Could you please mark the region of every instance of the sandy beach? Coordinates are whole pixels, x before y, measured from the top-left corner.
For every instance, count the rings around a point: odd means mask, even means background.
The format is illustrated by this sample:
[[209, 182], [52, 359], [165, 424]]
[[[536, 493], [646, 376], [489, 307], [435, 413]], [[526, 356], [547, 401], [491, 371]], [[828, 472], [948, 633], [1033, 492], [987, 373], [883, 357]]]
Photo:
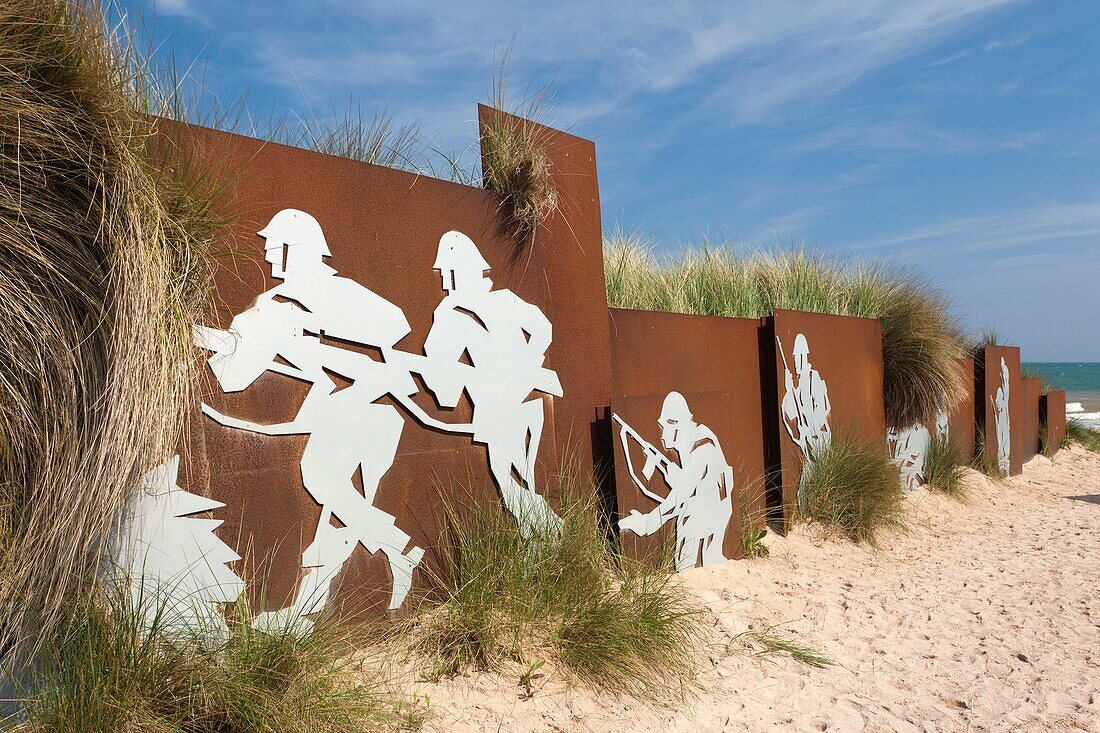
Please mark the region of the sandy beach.
[[[433, 715], [425, 727], [430, 731], [873, 731], [1100, 731], [1100, 488], [1100, 456], [1071, 447], [1051, 461], [1041, 456], [1028, 464], [1023, 475], [999, 485], [971, 472], [967, 504], [919, 491], [908, 500], [908, 531], [884, 537], [879, 550], [823, 539], [802, 527], [786, 538], [770, 537], [771, 557], [693, 571], [684, 577], [685, 586], [706, 605], [709, 635], [697, 692], [682, 702], [661, 707], [569, 685], [550, 671], [528, 699], [512, 674], [471, 674], [438, 683], [418, 683], [416, 693], [430, 698]], [[836, 662], [831, 668], [815, 668], [780, 655], [755, 655], [741, 632], [772, 627]]]

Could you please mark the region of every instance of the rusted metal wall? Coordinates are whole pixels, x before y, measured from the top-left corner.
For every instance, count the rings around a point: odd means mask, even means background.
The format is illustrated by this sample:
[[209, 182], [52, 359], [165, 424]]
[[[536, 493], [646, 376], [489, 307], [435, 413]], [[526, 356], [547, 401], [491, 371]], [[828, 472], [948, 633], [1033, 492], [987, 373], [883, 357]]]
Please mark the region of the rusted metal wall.
[[[481, 189], [197, 127], [173, 127], [178, 144], [196, 149], [200, 158], [233, 172], [224, 206], [236, 216], [233, 256], [220, 257], [215, 275], [216, 307], [208, 325], [224, 328], [262, 292], [276, 285], [264, 260], [263, 241], [256, 234], [276, 212], [289, 207], [309, 212], [320, 222], [333, 255], [325, 263], [403, 309], [413, 331], [397, 347], [418, 354], [444, 292], [433, 264], [441, 234], [455, 229], [471, 237], [490, 266], [495, 289], [507, 288], [541, 309], [553, 325], [553, 339], [544, 365], [558, 373], [565, 397], [547, 399], [538, 480], [553, 494], [552, 472], [566, 452], [591, 465], [598, 420], [610, 399], [610, 352], [602, 262], [601, 225], [593, 143], [549, 128], [544, 133], [564, 213], [551, 217], [522, 248], [501, 225], [501, 198]], [[181, 479], [182, 486], [225, 502], [219, 536], [258, 562], [252, 569], [254, 602], [262, 582], [267, 607], [281, 606], [293, 593], [300, 574], [302, 548], [311, 541], [321, 508], [304, 490], [299, 465], [307, 436], [268, 437], [227, 428], [196, 414], [189, 454]], [[374, 504], [393, 516], [415, 545], [430, 548], [439, 544], [439, 486], [455, 486], [455, 495], [472, 494], [475, 500], [499, 506], [499, 498], [486, 469], [486, 448], [465, 436], [437, 432], [407, 417], [395, 462], [380, 484]], [[202, 398], [221, 412], [264, 423], [291, 420], [307, 390], [306, 384], [268, 372], [242, 393], [224, 395], [208, 376]], [[344, 568], [342, 585], [360, 606], [377, 607], [389, 592], [389, 571], [383, 558], [359, 548]], [[428, 412], [448, 422], [468, 421], [471, 409], [466, 399], [454, 410], [441, 410], [423, 390], [414, 398]]]
[[799, 333], [803, 335], [808, 343], [810, 364], [826, 384], [830, 406], [828, 422], [833, 436], [844, 436], [886, 452], [883, 396], [883, 371], [881, 323], [877, 320], [780, 310], [772, 316], [762, 319], [761, 344], [762, 360], [771, 364], [766, 379], [775, 381], [764, 387], [772, 397], [768, 406], [770, 430], [767, 436], [769, 477], [769, 508], [781, 510], [784, 523], [789, 522], [797, 506], [797, 492], [803, 464], [803, 454], [785, 428], [783, 404], [786, 387], [786, 369], [791, 369], [796, 390], [801, 381], [796, 373], [792, 351]]
[[997, 423], [995, 418], [997, 393], [1002, 384], [1001, 363], [1003, 358], [1009, 374], [1008, 385], [1009, 389], [1008, 412], [1010, 431], [1009, 464], [1008, 475], [1012, 476], [1022, 474], [1023, 454], [1023, 389], [1020, 365], [1020, 348], [996, 345], [983, 347], [975, 352], [975, 395], [982, 400], [975, 405], [976, 428], [983, 433], [986, 453], [995, 460], [998, 453]]
[[[662, 446], [658, 418], [667, 394], [678, 391], [685, 399], [696, 423], [709, 427], [720, 443], [729, 466], [733, 467], [733, 513], [725, 533], [724, 554], [729, 559], [741, 557], [743, 519], [764, 523], [764, 450], [757, 319], [740, 319], [612, 309], [610, 315], [613, 413], [669, 458], [680, 462], [680, 457]], [[639, 472], [646, 457], [637, 441], [621, 439], [621, 425], [617, 421], [612, 425], [618, 517], [650, 512], [658, 505], [636, 487], [628, 471], [625, 450], [630, 450], [633, 464]], [[620, 534], [624, 551], [636, 558], [657, 558], [675, 534], [676, 521], [666, 522], [658, 533], [646, 537], [625, 529]], [[670, 491], [657, 474], [648, 483], [651, 490], [663, 497]]]
[[975, 364], [973, 359], [967, 358], [956, 359], [956, 369], [962, 382], [966, 387], [964, 395], [948, 412], [949, 434], [950, 438], [959, 448], [962, 452], [963, 461], [968, 464], [973, 460], [975, 445], [975, 394], [973, 390]]
[[1062, 390], [1055, 390], [1042, 395], [1040, 402], [1040, 424], [1046, 428], [1048, 449], [1050, 455], [1054, 455], [1060, 448], [1066, 436], [1066, 393]]
[[1039, 418], [1040, 400], [1042, 392], [1042, 380], [1038, 378], [1025, 378], [1021, 380], [1023, 385], [1022, 396], [1022, 462], [1027, 463], [1039, 453]]

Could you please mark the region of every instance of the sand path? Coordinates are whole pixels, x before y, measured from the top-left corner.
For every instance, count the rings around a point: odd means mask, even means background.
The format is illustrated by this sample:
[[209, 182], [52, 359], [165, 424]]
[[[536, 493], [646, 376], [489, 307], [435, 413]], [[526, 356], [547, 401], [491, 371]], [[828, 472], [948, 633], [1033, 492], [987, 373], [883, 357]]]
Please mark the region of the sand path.
[[[1054, 462], [1041, 457], [1028, 464], [1023, 475], [999, 486], [973, 473], [968, 504], [918, 491], [906, 507], [910, 532], [887, 536], [878, 552], [837, 541], [820, 541], [802, 530], [771, 541], [772, 557], [690, 572], [684, 582], [709, 608], [712, 633], [699, 694], [672, 707], [656, 707], [621, 697], [572, 688], [551, 676], [531, 699], [523, 699], [515, 677], [491, 674], [470, 675], [436, 684], [420, 683], [416, 692], [430, 697], [434, 715], [425, 728], [430, 731], [875, 731], [1100, 731], [1100, 456], [1075, 448], [1062, 451]], [[838, 663], [821, 670], [778, 656], [753, 657], [741, 642], [728, 643], [747, 627], [776, 625]]]

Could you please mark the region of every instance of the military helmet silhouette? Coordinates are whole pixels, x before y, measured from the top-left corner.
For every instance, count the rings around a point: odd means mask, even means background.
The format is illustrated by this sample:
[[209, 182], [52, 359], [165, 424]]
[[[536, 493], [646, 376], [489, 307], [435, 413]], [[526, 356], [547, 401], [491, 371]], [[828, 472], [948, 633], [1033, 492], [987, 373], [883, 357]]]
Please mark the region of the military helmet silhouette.
[[658, 419], [658, 423], [663, 427], [671, 423], [676, 423], [690, 421], [693, 417], [685, 399], [680, 393], [673, 391], [668, 394], [663, 403], [661, 413]]
[[479, 275], [491, 269], [472, 240], [463, 233], [451, 230], [445, 233], [440, 239], [435, 262], [432, 268], [443, 272], [450, 271], [476, 271]]
[[266, 239], [265, 250], [275, 249], [284, 245], [299, 246], [316, 249], [323, 258], [331, 255], [324, 233], [319, 223], [313, 216], [303, 211], [292, 209], [286, 209], [278, 212], [258, 234]]
[[809, 353], [808, 343], [807, 340], [803, 334], [799, 333], [795, 339], [793, 347], [793, 355], [796, 357], [807, 357]]

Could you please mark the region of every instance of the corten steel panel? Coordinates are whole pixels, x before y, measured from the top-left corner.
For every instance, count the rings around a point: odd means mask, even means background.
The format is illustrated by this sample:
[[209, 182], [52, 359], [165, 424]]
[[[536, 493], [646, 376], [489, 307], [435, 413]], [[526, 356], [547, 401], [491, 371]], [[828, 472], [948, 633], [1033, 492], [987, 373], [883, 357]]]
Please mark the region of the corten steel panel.
[[1048, 450], [1052, 456], [1059, 450], [1066, 436], [1067, 425], [1066, 404], [1066, 393], [1062, 390], [1055, 390], [1042, 395], [1040, 403], [1040, 419], [1041, 425], [1045, 426], [1047, 432]]
[[[962, 459], [965, 464], [969, 464], [973, 459], [975, 443], [975, 407], [974, 376], [975, 364], [973, 359], [967, 358], [955, 359], [956, 370], [962, 383], [965, 387], [963, 397], [951, 407], [948, 413], [949, 436], [962, 452]], [[935, 426], [929, 426], [931, 430]]]
[[797, 390], [801, 381], [797, 375], [792, 353], [798, 334], [804, 335], [808, 344], [810, 365], [826, 384], [830, 407], [828, 422], [833, 437], [844, 436], [886, 452], [881, 324], [878, 320], [792, 311], [778, 310], [774, 315], [763, 319], [765, 338], [761, 345], [762, 351], [774, 364], [770, 403], [773, 416], [769, 430], [769, 487], [769, 510], [780, 512], [783, 524], [788, 525], [797, 508], [797, 493], [803, 465], [803, 454], [783, 426], [782, 407], [785, 391], [785, 362], [789, 366]]
[[[747, 516], [762, 525], [764, 514], [764, 455], [757, 319], [741, 319], [610, 309], [612, 355], [612, 410], [651, 444], [663, 450], [658, 420], [666, 394], [675, 390], [684, 396], [695, 422], [707, 426], [714, 433], [733, 472], [732, 517], [726, 530], [723, 555], [730, 559], [742, 556], [742, 516]], [[648, 513], [657, 503], [640, 492], [628, 474], [618, 423], [611, 426], [614, 444], [618, 516], [628, 516], [631, 510]], [[626, 530], [620, 532], [624, 551], [635, 558], [653, 558], [667, 546], [675, 530], [675, 520], [668, 521], [658, 534], [643, 537]], [[668, 488], [657, 474], [647, 485], [659, 496], [667, 495]], [[636, 442], [628, 441], [638, 471], [645, 460]], [[677, 459], [674, 451], [662, 450], [670, 459]]]
[[[552, 165], [552, 178], [558, 197], [558, 210], [537, 227], [535, 242], [511, 250], [515, 271], [541, 280], [546, 314], [554, 322], [554, 338], [547, 359], [559, 373], [566, 395], [554, 405], [558, 448], [562, 456], [589, 464], [608, 460], [601, 421], [609, 401], [611, 384], [610, 343], [607, 320], [602, 317], [607, 308], [602, 245], [602, 226], [594, 142], [531, 122], [537, 138], [546, 148]], [[479, 126], [483, 129], [498, 116], [511, 117], [504, 112], [478, 104]], [[533, 250], [542, 252], [542, 267], [529, 259]], [[499, 206], [499, 197], [492, 196], [493, 206]]]
[[1036, 456], [1039, 450], [1039, 404], [1042, 391], [1042, 380], [1038, 378], [1023, 378], [1022, 383], [1022, 433], [1021, 437], [1022, 447], [1022, 462], [1026, 463]]
[[1021, 374], [1019, 347], [1003, 346], [987, 346], [976, 351], [976, 397], [981, 397], [982, 402], [976, 406], [976, 419], [984, 437], [987, 454], [995, 459], [998, 454], [998, 442], [995, 415], [996, 396], [1002, 382], [1001, 363], [1003, 358], [1009, 374], [1008, 385], [1009, 389], [1008, 406], [1010, 444], [1009, 449], [1009, 476], [1022, 474], [1023, 456], [1023, 388]]
[[[396, 347], [419, 355], [444, 290], [433, 265], [440, 236], [452, 228], [470, 236], [492, 268], [488, 274], [497, 290], [507, 288], [542, 310], [553, 325], [553, 341], [544, 364], [558, 373], [565, 395], [560, 401], [547, 399], [537, 477], [540, 488], [556, 503], [552, 474], [558, 463], [559, 445], [591, 459], [592, 424], [610, 397], [610, 356], [606, 320], [591, 315], [606, 312], [593, 144], [552, 130], [545, 137], [569, 216], [552, 218], [516, 258], [516, 243], [500, 228], [500, 197], [485, 190], [198, 127], [172, 126], [172, 139], [216, 171], [233, 173], [222, 204], [234, 216], [233, 256], [219, 257], [215, 274], [215, 310], [207, 325], [224, 328], [262, 292], [274, 286], [258, 232], [280, 209], [293, 208], [311, 213], [322, 226], [332, 255], [325, 263], [403, 309], [412, 330]], [[259, 600], [261, 579], [267, 607], [278, 607], [291, 597], [301, 572], [301, 551], [312, 539], [321, 509], [303, 488], [299, 464], [307, 436], [268, 437], [226, 428], [196, 413], [181, 481], [186, 488], [227, 503], [215, 516], [226, 521], [217, 532], [230, 545], [259, 562], [249, 572], [253, 601]], [[374, 504], [397, 518], [396, 525], [412, 536], [411, 544], [431, 550], [439, 538], [438, 485], [450, 486], [456, 474], [467, 484], [495, 489], [487, 470], [486, 448], [466, 435], [447, 434], [425, 428], [402, 412], [405, 422], [395, 463], [380, 483]], [[292, 420], [305, 392], [303, 383], [269, 372], [243, 392], [224, 395], [204, 366], [203, 399], [223, 413], [266, 423]], [[358, 548], [340, 580], [343, 589], [353, 588], [368, 606], [385, 608], [390, 576], [384, 557]], [[413, 398], [430, 413], [450, 422], [468, 422], [470, 410], [465, 398], [455, 410], [440, 409], [424, 389]]]

